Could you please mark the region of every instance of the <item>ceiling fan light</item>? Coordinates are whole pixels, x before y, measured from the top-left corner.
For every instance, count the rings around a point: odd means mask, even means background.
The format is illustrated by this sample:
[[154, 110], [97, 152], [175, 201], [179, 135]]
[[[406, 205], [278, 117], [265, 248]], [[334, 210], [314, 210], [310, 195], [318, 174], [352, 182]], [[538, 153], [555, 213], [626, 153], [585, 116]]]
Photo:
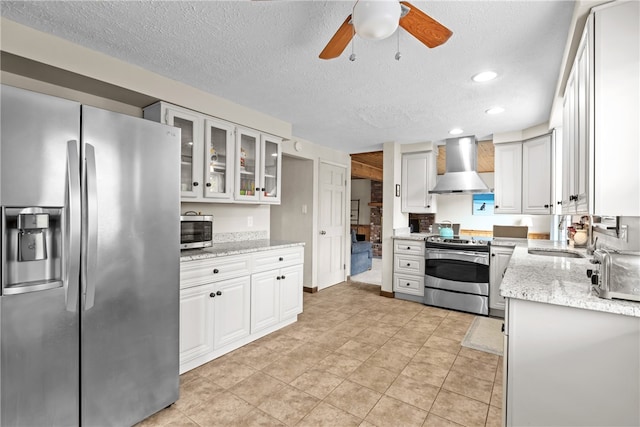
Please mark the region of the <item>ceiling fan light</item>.
[[494, 79], [497, 77], [497, 73], [493, 71], [484, 71], [477, 74], [472, 77], [472, 80], [476, 82], [486, 82]]
[[355, 33], [364, 38], [369, 39], [380, 40], [388, 37], [394, 33], [398, 27], [401, 11], [401, 7], [399, 1], [393, 0], [361, 1], [357, 2], [354, 7], [352, 16]]
[[497, 106], [485, 110], [485, 113], [490, 115], [499, 114], [505, 111], [504, 108]]

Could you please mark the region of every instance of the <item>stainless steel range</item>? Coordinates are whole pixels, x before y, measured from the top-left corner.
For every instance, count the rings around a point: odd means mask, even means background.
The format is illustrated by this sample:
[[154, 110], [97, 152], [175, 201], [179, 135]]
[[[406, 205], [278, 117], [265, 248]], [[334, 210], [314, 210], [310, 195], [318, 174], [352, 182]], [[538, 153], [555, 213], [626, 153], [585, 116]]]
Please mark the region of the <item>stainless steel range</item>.
[[488, 315], [489, 278], [489, 241], [457, 238], [449, 239], [433, 236], [426, 239], [425, 262], [425, 282], [424, 303], [427, 305], [457, 310], [479, 314]]

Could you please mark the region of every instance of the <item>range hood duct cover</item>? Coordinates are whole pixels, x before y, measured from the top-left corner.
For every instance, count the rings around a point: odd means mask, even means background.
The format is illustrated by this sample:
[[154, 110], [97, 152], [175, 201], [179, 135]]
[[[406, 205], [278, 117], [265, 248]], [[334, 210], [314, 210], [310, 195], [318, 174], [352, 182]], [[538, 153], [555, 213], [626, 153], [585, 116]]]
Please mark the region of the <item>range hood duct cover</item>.
[[474, 135], [458, 138], [451, 138], [446, 140], [446, 169], [445, 173], [438, 181], [435, 187], [429, 193], [439, 194], [460, 193], [487, 193], [491, 191], [477, 173], [477, 142]]

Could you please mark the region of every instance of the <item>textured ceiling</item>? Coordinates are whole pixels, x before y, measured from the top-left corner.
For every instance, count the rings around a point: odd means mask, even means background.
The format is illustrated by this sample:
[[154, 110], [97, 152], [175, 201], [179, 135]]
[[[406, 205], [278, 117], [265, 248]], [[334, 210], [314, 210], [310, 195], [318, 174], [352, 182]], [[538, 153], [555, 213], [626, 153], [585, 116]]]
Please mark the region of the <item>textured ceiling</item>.
[[[2, 1], [1, 12], [4, 17], [112, 56], [292, 123], [294, 135], [319, 144], [350, 152], [379, 150], [384, 142], [393, 141], [404, 143], [444, 140], [451, 128], [457, 127], [484, 140], [494, 133], [523, 129], [548, 120], [574, 4], [567, 1], [448, 1], [412, 2], [419, 8], [452, 30], [454, 34], [447, 43], [434, 49], [427, 48], [402, 29], [399, 35], [401, 61], [395, 61], [397, 37], [371, 42], [355, 37], [356, 62], [348, 61], [351, 45], [340, 58], [328, 61], [319, 60], [317, 56], [352, 9], [354, 2], [342, 1], [144, 1], [18, 2]], [[473, 83], [470, 76], [484, 69], [493, 69], [500, 74], [496, 80], [483, 84]], [[506, 112], [493, 116], [485, 115], [484, 110], [495, 105], [504, 107]]]

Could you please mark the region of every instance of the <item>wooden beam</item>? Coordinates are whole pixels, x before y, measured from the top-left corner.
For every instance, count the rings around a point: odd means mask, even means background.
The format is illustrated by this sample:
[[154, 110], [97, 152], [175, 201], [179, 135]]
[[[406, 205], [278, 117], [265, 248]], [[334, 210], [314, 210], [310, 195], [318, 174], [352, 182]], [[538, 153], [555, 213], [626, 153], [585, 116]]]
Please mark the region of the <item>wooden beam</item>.
[[383, 173], [382, 169], [377, 168], [354, 160], [352, 160], [351, 165], [351, 178], [357, 178], [370, 179], [376, 181], [383, 182]]

